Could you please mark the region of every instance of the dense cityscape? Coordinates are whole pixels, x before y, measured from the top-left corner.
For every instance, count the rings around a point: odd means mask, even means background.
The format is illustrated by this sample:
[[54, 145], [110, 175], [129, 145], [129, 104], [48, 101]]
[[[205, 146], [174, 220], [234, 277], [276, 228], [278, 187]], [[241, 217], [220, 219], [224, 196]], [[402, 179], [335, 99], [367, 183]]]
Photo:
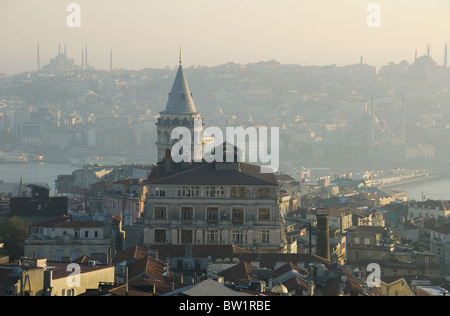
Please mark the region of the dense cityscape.
[[[90, 60], [88, 44], [73, 51], [67, 43], [56, 43], [54, 57], [47, 61], [41, 59], [42, 44], [35, 45], [36, 67], [30, 71], [9, 75], [0, 73], [0, 296], [174, 296], [178, 297], [237, 296], [245, 302], [251, 297], [306, 296], [446, 296], [450, 288], [450, 181], [440, 191], [415, 196], [404, 186], [448, 180], [450, 173], [450, 74], [447, 46], [433, 52], [428, 44], [398, 63], [392, 62], [376, 69], [361, 58], [350, 65], [307, 66], [280, 63], [274, 60], [243, 64], [232, 62], [215, 66], [183, 66], [190, 53], [175, 52], [172, 67], [132, 70], [115, 68], [113, 49], [108, 56], [109, 69], [97, 69]], [[229, 127], [278, 128], [279, 138], [275, 145], [279, 151], [279, 166], [270, 172], [263, 172], [264, 163], [245, 160], [253, 151], [206, 134], [211, 125], [225, 131]], [[209, 147], [215, 153], [223, 148], [223, 160], [175, 160], [173, 129], [184, 127], [193, 138], [200, 133], [200, 152]], [[191, 309], [211, 312], [213, 305], [194, 305]], [[254, 302], [254, 311], [270, 308]], [[193, 127], [201, 119], [200, 132]], [[178, 309], [190, 310], [188, 303]]]

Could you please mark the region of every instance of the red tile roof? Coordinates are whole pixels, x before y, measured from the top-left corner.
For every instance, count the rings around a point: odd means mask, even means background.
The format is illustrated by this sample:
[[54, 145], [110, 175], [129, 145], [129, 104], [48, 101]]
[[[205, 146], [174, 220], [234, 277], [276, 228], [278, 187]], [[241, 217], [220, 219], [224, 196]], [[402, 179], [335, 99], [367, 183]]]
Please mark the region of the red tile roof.
[[128, 274], [129, 280], [132, 280], [143, 275], [153, 278], [157, 280], [163, 280], [164, 267], [165, 265], [163, 261], [154, 258], [150, 256], [146, 256], [146, 257], [139, 260], [131, 264], [128, 268]]
[[237, 264], [229, 268], [218, 273], [218, 275], [224, 277], [225, 281], [233, 282], [237, 282], [239, 280], [257, 280], [258, 278], [251, 275], [252, 271], [258, 267], [252, 265], [249, 263], [244, 261]]
[[139, 245], [135, 245], [135, 246], [130, 247], [117, 253], [112, 262], [115, 264], [125, 261], [129, 261], [135, 259], [135, 260], [139, 260], [147, 257], [148, 255], [148, 251], [143, 247]]
[[[193, 257], [201, 257], [206, 258], [210, 255], [214, 261], [217, 258], [231, 258], [235, 257], [240, 254], [247, 253], [251, 253], [235, 245], [193, 245], [191, 249]], [[158, 251], [158, 255], [162, 258], [163, 257], [184, 257], [186, 253], [186, 245], [154, 245], [150, 246], [151, 250]]]

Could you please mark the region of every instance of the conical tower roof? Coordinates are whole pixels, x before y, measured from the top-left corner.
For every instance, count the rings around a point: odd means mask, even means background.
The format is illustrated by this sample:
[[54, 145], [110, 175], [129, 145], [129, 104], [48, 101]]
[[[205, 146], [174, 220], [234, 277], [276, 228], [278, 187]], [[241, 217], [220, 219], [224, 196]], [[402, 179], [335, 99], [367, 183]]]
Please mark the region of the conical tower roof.
[[181, 57], [180, 60], [180, 65], [177, 72], [176, 77], [171, 90], [165, 110], [160, 113], [174, 114], [178, 114], [197, 113], [187, 82], [181, 63]]

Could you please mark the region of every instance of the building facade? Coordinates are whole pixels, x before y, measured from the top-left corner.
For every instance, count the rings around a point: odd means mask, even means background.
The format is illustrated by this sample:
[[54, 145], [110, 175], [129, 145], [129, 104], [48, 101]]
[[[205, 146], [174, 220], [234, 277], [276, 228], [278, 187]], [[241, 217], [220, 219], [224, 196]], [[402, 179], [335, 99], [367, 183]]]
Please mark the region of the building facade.
[[145, 210], [144, 244], [149, 245], [228, 245], [233, 244], [246, 249], [251, 249], [255, 251], [283, 251], [286, 247], [286, 239], [283, 227], [284, 220], [280, 214], [277, 183], [274, 174], [261, 173], [259, 166], [236, 162], [195, 163], [187, 165], [175, 164], [169, 159], [165, 159], [153, 170], [148, 179], [148, 195]]
[[72, 261], [85, 254], [90, 257], [103, 258], [103, 263], [110, 261], [112, 251], [122, 250], [124, 244], [123, 240], [124, 236], [121, 228], [120, 221], [113, 220], [103, 221], [75, 221], [69, 217], [65, 216], [30, 225], [30, 235], [25, 239], [24, 246], [24, 256], [34, 258], [45, 258], [52, 261]]
[[390, 238], [390, 233], [386, 228], [371, 226], [359, 226], [354, 229], [349, 230], [347, 238], [347, 264], [353, 269], [359, 269], [359, 271], [366, 271], [369, 264], [374, 263], [380, 264], [381, 272], [381, 276], [420, 275], [430, 274], [435, 275], [439, 274], [439, 268], [437, 256], [429, 252], [424, 252], [416, 251], [408, 247], [394, 244]]
[[431, 229], [430, 242], [430, 251], [434, 254], [438, 256], [440, 269], [441, 274], [446, 275], [450, 275], [450, 223], [445, 225], [441, 226]]

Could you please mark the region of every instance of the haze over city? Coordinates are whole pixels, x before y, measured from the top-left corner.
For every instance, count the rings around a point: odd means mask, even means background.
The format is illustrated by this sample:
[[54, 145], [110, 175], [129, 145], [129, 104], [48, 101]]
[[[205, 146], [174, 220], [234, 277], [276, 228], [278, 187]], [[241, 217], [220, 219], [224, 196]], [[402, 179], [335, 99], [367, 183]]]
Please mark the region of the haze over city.
[[[294, 299], [275, 307], [278, 296], [448, 296], [450, 289], [450, 65], [450, 0], [244, 0], [65, 0], [0, 0], [0, 296], [170, 296], [175, 299], [163, 310], [207, 312], [222, 311], [298, 311], [304, 306]], [[393, 312], [391, 306], [377, 308], [379, 315]], [[191, 297], [218, 296], [214, 303]], [[340, 308], [329, 303], [332, 313]], [[404, 314], [405, 304], [396, 304]]]
[[[374, 1], [333, 0], [307, 1], [289, 0], [214, 0], [126, 1], [84, 0], [76, 1], [81, 7], [81, 28], [71, 28], [66, 25], [68, 1], [45, 0], [41, 1], [21, 0], [2, 0], [0, 4], [0, 37], [2, 41], [2, 49], [0, 53], [0, 72], [9, 74], [36, 70], [36, 45], [40, 44], [41, 63], [45, 64], [55, 55], [59, 44], [67, 44], [67, 54], [78, 63], [82, 48], [88, 44], [91, 65], [98, 69], [109, 69], [109, 50], [114, 52], [114, 67], [127, 69], [160, 68], [172, 65], [180, 45], [185, 52], [185, 66], [194, 65], [213, 66], [229, 62], [246, 63], [275, 60], [283, 64], [322, 65], [336, 64], [341, 65], [359, 63], [361, 55], [367, 64], [378, 67], [390, 62], [413, 61], [416, 48], [420, 55], [425, 54], [428, 44], [431, 49], [431, 56], [440, 64], [445, 44], [450, 38], [449, 1], [443, 0], [425, 2], [421, 0]], [[369, 27], [366, 22], [369, 15], [367, 8], [370, 3], [379, 4], [381, 27]]]

